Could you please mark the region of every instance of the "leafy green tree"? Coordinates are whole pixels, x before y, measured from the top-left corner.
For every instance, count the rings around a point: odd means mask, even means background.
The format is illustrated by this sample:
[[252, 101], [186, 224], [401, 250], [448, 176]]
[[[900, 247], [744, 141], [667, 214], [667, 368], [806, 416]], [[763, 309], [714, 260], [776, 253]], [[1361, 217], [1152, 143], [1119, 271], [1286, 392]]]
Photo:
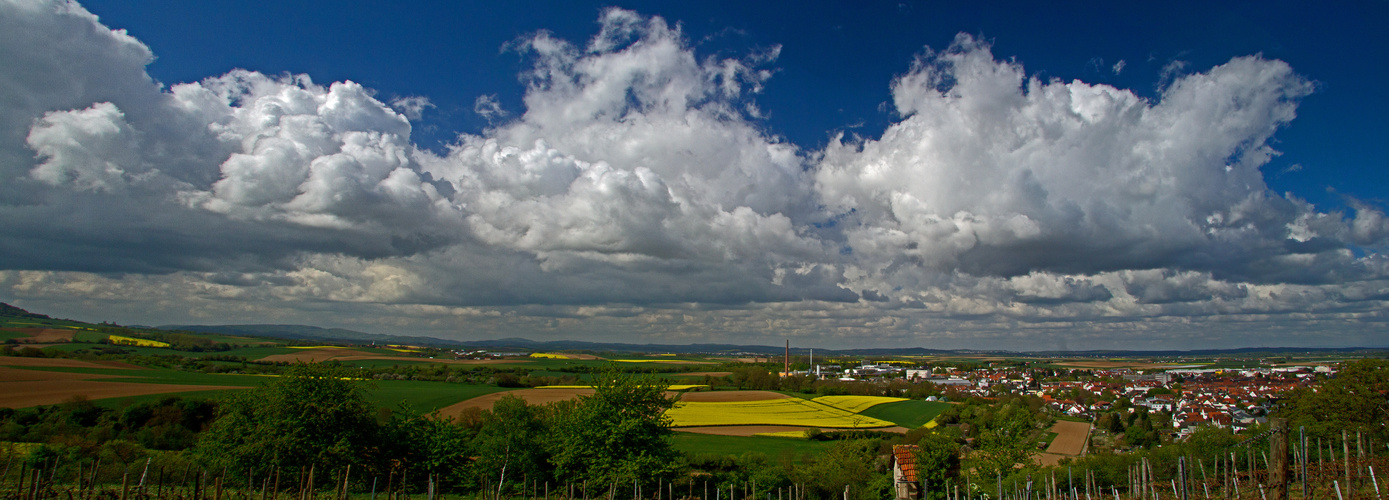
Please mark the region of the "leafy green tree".
[[1343, 365], [1336, 376], [1315, 387], [1295, 389], [1288, 394], [1285, 402], [1275, 415], [1289, 419], [1290, 428], [1295, 429], [1305, 425], [1310, 436], [1339, 440], [1341, 429], [1371, 433], [1379, 440], [1389, 440], [1386, 424], [1389, 420], [1389, 360], [1377, 359], [1364, 359]]
[[414, 477], [434, 477], [443, 489], [466, 482], [469, 458], [472, 454], [472, 431], [467, 427], [457, 424], [454, 419], [441, 417], [437, 412], [426, 415], [419, 414], [403, 404], [401, 409], [393, 413], [390, 419], [382, 429], [384, 458], [391, 462], [386, 467], [401, 468], [396, 473], [412, 470]]
[[955, 477], [959, 475], [961, 465], [959, 456], [960, 446], [954, 437], [938, 432], [926, 434], [917, 443], [919, 449], [917, 453], [918, 475], [920, 480], [924, 481], [928, 499], [945, 498], [945, 492], [944, 488], [947, 478]]
[[652, 378], [631, 376], [609, 367], [594, 377], [595, 393], [568, 405], [557, 405], [552, 421], [553, 431], [548, 442], [551, 446], [551, 463], [557, 476], [562, 479], [577, 481], [587, 480], [599, 484], [628, 484], [634, 480], [653, 483], [659, 478], [669, 478], [677, 468], [677, 453], [671, 446], [670, 420], [662, 413], [673, 405], [673, 401], [664, 395], [665, 384]]
[[543, 475], [547, 470], [546, 461], [547, 455], [543, 446], [545, 439], [545, 431], [541, 407], [528, 405], [523, 399], [513, 395], [507, 395], [498, 400], [490, 411], [483, 414], [481, 428], [474, 440], [473, 447], [479, 457], [474, 466], [475, 473], [502, 491], [509, 485], [520, 486], [519, 480], [524, 477], [534, 479]]
[[878, 490], [883, 484], [878, 480], [872, 489], [867, 488], [876, 476], [888, 475], [887, 488], [891, 487], [890, 473], [885, 474], [875, 471], [874, 466], [877, 444], [875, 440], [857, 440], [855, 441], [841, 441], [814, 460], [795, 466], [791, 476], [794, 481], [805, 485], [810, 498], [841, 498], [846, 486], [850, 486], [849, 497], [854, 500], [863, 500], [884, 498], [888, 492]]
[[1015, 464], [1028, 464], [1032, 455], [1036, 452], [1031, 440], [1035, 419], [1032, 413], [1023, 405], [1017, 402], [1009, 402], [996, 409], [990, 418], [983, 421], [984, 428], [977, 430], [973, 454], [969, 455], [970, 464], [982, 479], [988, 479], [1011, 472]]
[[362, 462], [374, 446], [379, 427], [374, 417], [373, 407], [365, 398], [363, 383], [354, 379], [352, 371], [336, 365], [299, 363], [286, 368], [281, 377], [254, 389], [235, 392], [220, 404], [217, 418], [199, 441], [199, 452], [211, 462], [246, 469], [264, 470], [272, 466], [287, 468], [317, 466], [335, 467]]

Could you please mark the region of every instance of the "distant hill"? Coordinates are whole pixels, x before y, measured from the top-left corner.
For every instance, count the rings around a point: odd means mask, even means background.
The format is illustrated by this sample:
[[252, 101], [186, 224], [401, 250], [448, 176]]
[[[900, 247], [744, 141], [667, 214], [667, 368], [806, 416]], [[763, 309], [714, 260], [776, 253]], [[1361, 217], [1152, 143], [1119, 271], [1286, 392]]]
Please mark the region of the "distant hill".
[[49, 316], [41, 314], [32, 313], [23, 309], [4, 303], [0, 303], [0, 317], [13, 317], [20, 318], [43, 319], [51, 319]]
[[253, 325], [167, 325], [155, 327], [161, 330], [175, 330], [228, 335], [301, 340], [334, 341], [356, 343], [402, 344], [441, 347], [457, 347], [462, 345], [460, 342], [430, 337], [389, 335], [368, 333], [339, 328], [324, 328], [302, 325], [251, 324]]
[[[461, 341], [422, 336], [410, 336], [375, 334], [340, 328], [325, 328], [303, 325], [254, 324], [250, 325], [168, 325], [156, 327], [131, 327], [164, 330], [177, 330], [186, 332], [325, 342], [399, 344], [449, 348], [483, 349], [496, 352], [517, 351], [572, 351], [695, 354], [741, 354], [774, 357], [785, 352], [785, 346], [722, 344], [691, 344], [687, 345], [612, 343], [565, 340], [555, 341], [537, 341], [521, 338]], [[1156, 357], [1238, 355], [1242, 356], [1302, 353], [1384, 353], [1385, 347], [1311, 348], [1275, 347], [1259, 347], [1224, 349], [1163, 350], [1016, 351], [994, 350], [944, 350], [919, 347], [900, 348], [814, 349], [817, 354], [846, 356], [965, 355], [1051, 357]], [[0, 318], [18, 318], [40, 320], [54, 320], [47, 315], [35, 313], [0, 302]], [[97, 327], [120, 326], [110, 323], [94, 324], [68, 320], [58, 320]], [[790, 351], [796, 355], [806, 355], [811, 349], [793, 346]]]

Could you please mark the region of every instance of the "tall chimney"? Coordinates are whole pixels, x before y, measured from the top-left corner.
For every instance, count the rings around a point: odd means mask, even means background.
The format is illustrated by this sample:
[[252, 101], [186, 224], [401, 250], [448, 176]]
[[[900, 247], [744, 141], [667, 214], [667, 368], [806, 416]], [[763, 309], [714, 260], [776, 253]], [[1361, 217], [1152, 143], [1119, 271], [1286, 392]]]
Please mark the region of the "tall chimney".
[[786, 340], [785, 363], [785, 367], [784, 376], [790, 376], [789, 363], [789, 339]]

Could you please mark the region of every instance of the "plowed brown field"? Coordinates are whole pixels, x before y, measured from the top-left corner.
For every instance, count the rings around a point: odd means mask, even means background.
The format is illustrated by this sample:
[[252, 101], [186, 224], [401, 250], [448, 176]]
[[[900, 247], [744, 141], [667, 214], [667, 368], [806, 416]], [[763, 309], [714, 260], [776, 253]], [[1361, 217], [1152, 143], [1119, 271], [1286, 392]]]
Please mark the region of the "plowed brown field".
[[16, 332], [27, 336], [26, 337], [14, 339], [19, 343], [48, 343], [71, 342], [75, 331], [70, 329], [36, 328], [9, 328], [5, 330]]
[[1045, 452], [1052, 454], [1071, 456], [1080, 456], [1083, 452], [1091, 426], [1089, 423], [1081, 422], [1063, 421], [1057, 420], [1050, 431], [1059, 434], [1051, 443]]
[[64, 380], [46, 380], [7, 382], [0, 384], [0, 407], [17, 408], [55, 404], [70, 400], [75, 396], [83, 396], [92, 400], [109, 398], [168, 393], [231, 389], [244, 389], [244, 387], [134, 383], [62, 379]]
[[144, 369], [138, 366], [118, 361], [108, 361], [96, 360], [92, 361], [60, 358], [41, 358], [10, 356], [0, 356], [0, 365], [30, 367], [90, 368], [125, 369]]
[[[116, 375], [93, 374], [25, 369], [0, 366], [0, 407], [19, 408], [62, 403], [78, 395], [92, 400], [140, 395], [245, 388], [243, 387], [137, 383], [96, 381], [96, 379], [120, 377]], [[115, 362], [94, 362], [64, 359], [0, 357], [0, 361], [12, 366], [102, 368], [130, 369], [134, 367]]]
[[493, 393], [477, 397], [451, 405], [440, 410], [441, 415], [455, 417], [461, 415], [466, 408], [478, 408], [486, 410], [490, 410], [495, 403], [503, 397], [509, 395], [520, 397], [528, 403], [535, 405], [544, 404], [576, 398], [582, 395], [589, 395], [594, 393], [594, 389], [578, 388], [544, 389], [533, 388]]

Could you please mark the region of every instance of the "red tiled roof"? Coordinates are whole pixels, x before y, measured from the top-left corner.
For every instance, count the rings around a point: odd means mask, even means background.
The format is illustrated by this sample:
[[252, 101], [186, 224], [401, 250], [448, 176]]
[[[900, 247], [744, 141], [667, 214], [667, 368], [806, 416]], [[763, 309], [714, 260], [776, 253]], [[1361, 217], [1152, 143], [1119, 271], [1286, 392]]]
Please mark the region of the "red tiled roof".
[[920, 448], [916, 445], [894, 445], [892, 450], [894, 459], [898, 467], [902, 472], [903, 480], [914, 483], [918, 481], [917, 470], [916, 453]]

